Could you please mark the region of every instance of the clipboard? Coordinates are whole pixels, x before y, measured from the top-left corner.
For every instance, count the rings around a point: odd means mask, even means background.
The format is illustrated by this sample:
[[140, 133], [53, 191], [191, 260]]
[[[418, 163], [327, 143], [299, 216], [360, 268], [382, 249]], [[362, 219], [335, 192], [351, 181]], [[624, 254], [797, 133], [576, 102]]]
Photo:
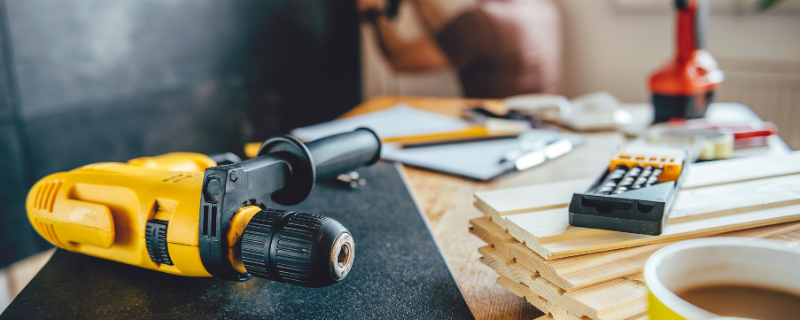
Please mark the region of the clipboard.
[[411, 166], [454, 175], [478, 181], [488, 181], [509, 173], [518, 171], [514, 164], [500, 161], [506, 154], [519, 148], [525, 142], [568, 140], [574, 149], [584, 144], [584, 140], [580, 135], [547, 130], [532, 129], [516, 137], [476, 141], [459, 142], [444, 144], [439, 144], [421, 147], [403, 148], [397, 145], [385, 144], [383, 150], [381, 158], [400, 162]]

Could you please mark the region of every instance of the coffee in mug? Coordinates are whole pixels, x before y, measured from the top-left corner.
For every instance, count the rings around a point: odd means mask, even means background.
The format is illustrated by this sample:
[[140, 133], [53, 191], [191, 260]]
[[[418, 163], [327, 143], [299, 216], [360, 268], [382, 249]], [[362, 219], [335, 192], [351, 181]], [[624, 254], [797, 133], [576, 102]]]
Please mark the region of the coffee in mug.
[[717, 284], [686, 288], [677, 292], [677, 296], [695, 306], [720, 316], [770, 320], [787, 320], [800, 318], [800, 296], [778, 289], [755, 286], [731, 284]]
[[649, 289], [649, 315], [651, 320], [670, 319], [705, 320], [725, 316], [765, 320], [800, 319], [800, 250], [786, 243], [768, 240], [747, 238], [728, 238], [721, 237], [685, 241], [663, 248], [650, 257], [645, 267], [645, 280]]

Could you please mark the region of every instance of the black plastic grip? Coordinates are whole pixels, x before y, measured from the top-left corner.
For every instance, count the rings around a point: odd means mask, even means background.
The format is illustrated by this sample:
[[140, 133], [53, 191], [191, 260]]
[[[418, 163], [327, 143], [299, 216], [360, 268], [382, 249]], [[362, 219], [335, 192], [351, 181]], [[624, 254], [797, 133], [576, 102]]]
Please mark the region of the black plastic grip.
[[709, 7], [708, 0], [697, 0], [697, 9], [695, 13], [694, 30], [694, 40], [696, 49], [705, 49], [705, 36], [706, 32], [709, 13]]
[[[694, 9], [693, 16], [693, 35], [695, 47], [697, 49], [703, 49], [705, 46], [705, 38], [704, 36], [706, 32], [709, 12], [709, 5], [707, 0], [675, 0], [675, 8], [680, 11], [683, 11], [689, 9]], [[692, 1], [696, 2], [694, 7], [689, 6]]]
[[375, 163], [380, 159], [381, 143], [379, 138], [375, 132], [366, 128], [359, 128], [352, 132], [339, 134], [312, 141], [305, 144], [310, 153], [316, 168], [316, 178], [322, 178], [334, 176], [351, 171], [362, 166], [368, 166]]

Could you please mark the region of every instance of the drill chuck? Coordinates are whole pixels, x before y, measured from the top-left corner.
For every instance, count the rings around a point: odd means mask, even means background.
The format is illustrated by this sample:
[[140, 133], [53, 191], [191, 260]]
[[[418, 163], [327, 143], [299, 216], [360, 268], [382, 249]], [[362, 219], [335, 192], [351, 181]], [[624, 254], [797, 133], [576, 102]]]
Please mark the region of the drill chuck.
[[354, 241], [348, 230], [335, 220], [321, 215], [272, 209], [264, 209], [255, 214], [248, 223], [242, 235], [241, 251], [242, 261], [246, 270], [253, 276], [274, 281], [309, 287], [321, 287], [333, 284], [345, 278], [353, 265], [354, 255]]

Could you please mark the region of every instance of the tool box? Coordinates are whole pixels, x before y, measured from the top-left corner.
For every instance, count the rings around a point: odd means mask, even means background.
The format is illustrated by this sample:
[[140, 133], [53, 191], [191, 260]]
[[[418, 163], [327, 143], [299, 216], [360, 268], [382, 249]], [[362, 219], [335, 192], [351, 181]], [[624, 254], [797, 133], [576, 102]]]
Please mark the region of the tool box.
[[569, 223], [573, 226], [651, 235], [660, 235], [663, 231], [671, 205], [674, 201], [687, 170], [689, 157], [686, 149], [679, 148], [640, 146], [625, 146], [611, 160], [608, 169], [583, 193], [574, 193], [569, 208]]

